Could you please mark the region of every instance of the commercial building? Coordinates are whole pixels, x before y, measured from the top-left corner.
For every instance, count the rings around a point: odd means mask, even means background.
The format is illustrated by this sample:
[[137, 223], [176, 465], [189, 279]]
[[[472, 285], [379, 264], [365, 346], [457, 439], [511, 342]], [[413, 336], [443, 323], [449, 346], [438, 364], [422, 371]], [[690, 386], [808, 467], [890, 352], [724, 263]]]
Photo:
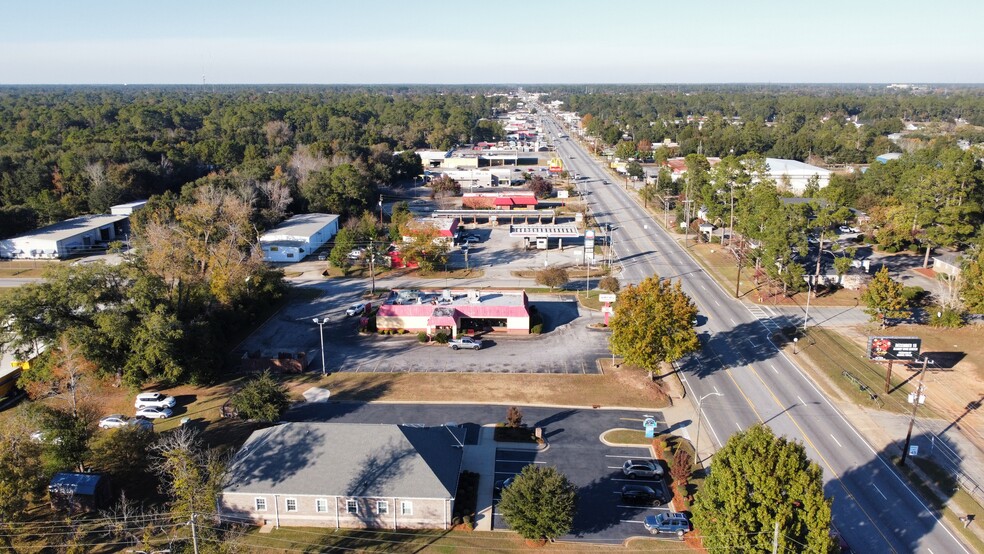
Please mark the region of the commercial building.
[[464, 433], [460, 427], [448, 426], [428, 427], [376, 424], [294, 422], [282, 424], [253, 432], [230, 464], [218, 504], [219, 515], [224, 521], [235, 520], [273, 526], [308, 526], [338, 528], [382, 528], [397, 529], [420, 528], [449, 529], [461, 467]]
[[113, 215], [130, 215], [142, 208], [147, 204], [148, 200], [139, 200], [123, 204], [115, 205], [110, 208], [110, 213]]
[[300, 261], [330, 240], [338, 231], [338, 215], [317, 213], [295, 215], [261, 236], [259, 240], [266, 262], [296, 262]]
[[462, 290], [445, 289], [440, 291], [394, 290], [383, 301], [376, 314], [376, 325], [379, 330], [405, 330], [411, 332], [424, 332], [430, 335], [444, 333], [453, 336], [484, 331], [501, 332], [526, 335], [530, 333], [530, 320], [528, 299], [524, 291]]
[[816, 177], [820, 189], [828, 185], [832, 172], [822, 168], [794, 160], [770, 158], [765, 158], [769, 174], [780, 190], [788, 190], [796, 194], [802, 194], [811, 178]]
[[11, 259], [62, 259], [74, 255], [90, 253], [94, 250], [105, 249], [109, 241], [124, 240], [129, 232], [129, 222], [128, 215], [86, 215], [59, 222], [16, 237], [0, 241], [0, 258]]
[[475, 209], [488, 209], [492, 208], [500, 210], [525, 209], [535, 209], [539, 202], [537, 198], [531, 193], [464, 193], [462, 197], [462, 206], [466, 208]]
[[402, 237], [405, 242], [413, 240], [413, 234], [424, 231], [431, 232], [436, 231], [435, 242], [439, 240], [449, 243], [453, 243], [455, 234], [458, 232], [459, 218], [442, 218], [428, 217], [415, 219], [406, 226], [405, 231], [410, 234]]

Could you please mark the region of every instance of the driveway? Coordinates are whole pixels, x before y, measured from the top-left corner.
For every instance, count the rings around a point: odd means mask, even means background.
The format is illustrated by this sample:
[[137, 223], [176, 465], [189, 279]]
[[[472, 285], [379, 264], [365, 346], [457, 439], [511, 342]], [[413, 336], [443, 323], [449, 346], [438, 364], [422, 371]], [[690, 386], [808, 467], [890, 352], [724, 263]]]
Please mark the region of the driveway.
[[[603, 431], [614, 428], [641, 428], [644, 416], [654, 416], [660, 423], [659, 431], [666, 429], [663, 413], [657, 411], [644, 413], [626, 410], [590, 410], [528, 407], [522, 409], [525, 423], [542, 428], [550, 447], [546, 451], [531, 452], [510, 448], [509, 443], [497, 443], [482, 454], [495, 457], [488, 465], [492, 475], [481, 474], [480, 487], [491, 487], [495, 480], [500, 480], [517, 473], [527, 464], [532, 463], [555, 466], [577, 486], [578, 500], [573, 532], [563, 539], [618, 544], [630, 537], [647, 534], [641, 523], [645, 515], [667, 510], [666, 506], [649, 508], [625, 505], [621, 502], [619, 493], [622, 486], [630, 482], [621, 472], [621, 464], [628, 458], [650, 458], [649, 449], [645, 447], [612, 447], [600, 442]], [[469, 429], [503, 421], [508, 406], [375, 404], [353, 403], [318, 403], [298, 406], [287, 413], [285, 419], [292, 421], [312, 421], [435, 425], [451, 422], [463, 424]], [[502, 518], [495, 516], [492, 527], [499, 529], [508, 528]], [[646, 479], [639, 479], [638, 484], [646, 484]]]

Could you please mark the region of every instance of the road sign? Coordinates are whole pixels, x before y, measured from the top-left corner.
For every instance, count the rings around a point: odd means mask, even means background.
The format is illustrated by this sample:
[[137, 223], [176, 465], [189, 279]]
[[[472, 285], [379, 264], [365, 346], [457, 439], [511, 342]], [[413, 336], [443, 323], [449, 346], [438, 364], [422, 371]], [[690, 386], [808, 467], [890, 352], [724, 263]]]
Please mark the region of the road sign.
[[918, 446], [916, 445], [911, 445], [909, 448], [909, 453], [908, 451], [909, 456], [916, 456], [918, 453]]
[[611, 306], [604, 306], [602, 307], [601, 308], [601, 312], [604, 314], [609, 314], [613, 315], [614, 313], [614, 308]]
[[614, 294], [600, 294], [598, 298], [600, 302], [615, 302], [618, 295]]
[[646, 438], [655, 438], [655, 430], [657, 426], [656, 420], [652, 418], [646, 418], [643, 423], [645, 430], [646, 434]]

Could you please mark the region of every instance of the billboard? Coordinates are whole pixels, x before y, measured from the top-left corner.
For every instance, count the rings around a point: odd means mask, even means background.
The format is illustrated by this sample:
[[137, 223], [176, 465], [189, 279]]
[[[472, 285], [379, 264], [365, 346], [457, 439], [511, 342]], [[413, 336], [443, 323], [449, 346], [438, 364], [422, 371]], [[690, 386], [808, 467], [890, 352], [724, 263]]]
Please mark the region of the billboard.
[[915, 360], [919, 355], [921, 348], [921, 338], [917, 337], [869, 337], [868, 344], [868, 353], [869, 359], [877, 361], [910, 360]]

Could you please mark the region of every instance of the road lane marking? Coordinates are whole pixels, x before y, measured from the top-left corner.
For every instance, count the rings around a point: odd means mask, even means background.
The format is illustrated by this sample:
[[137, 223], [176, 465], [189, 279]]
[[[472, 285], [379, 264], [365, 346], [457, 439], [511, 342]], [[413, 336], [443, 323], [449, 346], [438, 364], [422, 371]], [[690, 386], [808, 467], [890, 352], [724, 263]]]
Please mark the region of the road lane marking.
[[831, 437], [838, 446], [838, 447], [843, 448], [843, 447], [832, 433], [830, 435]]
[[729, 318], [729, 319], [733, 325], [737, 325], [737, 323], [733, 318]]
[[770, 364], [771, 369], [777, 374], [779, 373], [777, 369], [774, 364]]
[[[631, 459], [637, 459], [641, 457], [646, 457], [644, 456], [637, 456], [615, 455], [605, 455], [605, 457], [610, 458]], [[639, 446], [638, 448], [643, 449], [641, 448], [646, 448], [648, 447]]]
[[707, 290], [702, 283], [700, 286], [702, 290], [706, 291]]
[[742, 432], [743, 430], [740, 424], [736, 422], [736, 427], [738, 428], [739, 432]]
[[805, 406], [806, 404], [806, 402], [798, 395], [797, 394], [797, 398], [800, 404]]
[[720, 307], [722, 305], [715, 299], [714, 301], [716, 305]]
[[877, 486], [873, 483], [871, 485], [883, 498], [883, 499], [887, 500], [887, 498]]

